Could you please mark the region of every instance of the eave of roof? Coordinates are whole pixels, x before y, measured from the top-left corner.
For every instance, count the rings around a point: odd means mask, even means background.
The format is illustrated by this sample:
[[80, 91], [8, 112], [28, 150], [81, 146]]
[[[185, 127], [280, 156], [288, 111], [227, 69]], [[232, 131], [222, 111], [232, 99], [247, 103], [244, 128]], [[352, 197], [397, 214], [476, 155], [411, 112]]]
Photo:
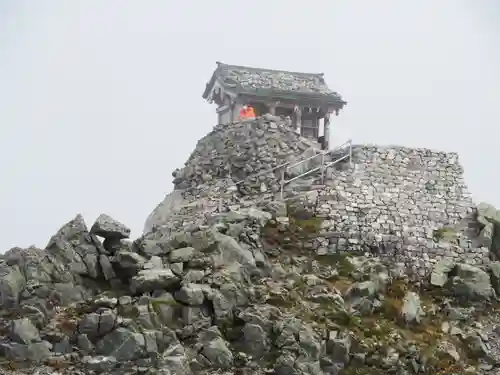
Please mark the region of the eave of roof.
[[[341, 107], [347, 104], [340, 95], [334, 92], [326, 94], [311, 92], [302, 92], [287, 90], [277, 90], [262, 88], [248, 90], [241, 86], [231, 85], [219, 80], [219, 84], [225, 88], [239, 94], [263, 97], [265, 96], [280, 99], [298, 99], [319, 101], [323, 103], [334, 104], [339, 104]], [[207, 99], [212, 88], [218, 78], [221, 71], [234, 69], [237, 70], [246, 70], [252, 72], [269, 72], [290, 74], [299, 77], [315, 77], [320, 78], [324, 83], [324, 73], [312, 73], [296, 72], [281, 70], [258, 68], [236, 65], [230, 65], [217, 62], [217, 66], [210, 80], [207, 84], [203, 94], [203, 98]]]
[[228, 69], [243, 70], [247, 70], [253, 72], [263, 72], [282, 73], [306, 77], [324, 77], [324, 73], [316, 73], [298, 72], [282, 70], [269, 69], [263, 68], [258, 68], [245, 66], [235, 65], [231, 65], [218, 62], [217, 61], [218, 67], [216, 70]]
[[302, 100], [310, 102], [315, 102], [329, 104], [338, 104], [341, 108], [348, 103], [337, 96], [326, 95], [322, 94], [304, 93], [285, 91], [278, 91], [263, 89], [257, 91], [247, 92], [238, 92], [238, 94], [247, 96], [264, 97], [272, 99], [295, 100]]

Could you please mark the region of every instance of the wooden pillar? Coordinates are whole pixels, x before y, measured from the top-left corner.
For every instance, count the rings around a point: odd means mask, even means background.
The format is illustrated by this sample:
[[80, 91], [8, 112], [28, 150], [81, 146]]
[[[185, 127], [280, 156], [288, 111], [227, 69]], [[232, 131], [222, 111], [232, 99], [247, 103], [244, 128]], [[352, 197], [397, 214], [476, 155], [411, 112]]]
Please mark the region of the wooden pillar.
[[302, 116], [302, 110], [299, 106], [295, 106], [294, 110], [295, 114], [295, 122], [296, 132], [299, 134], [301, 134]]
[[330, 113], [326, 113], [324, 119], [324, 139], [325, 149], [328, 149], [329, 147], [330, 135]]
[[271, 104], [270, 102], [268, 106], [269, 110], [269, 113], [274, 116], [276, 113], [276, 108], [278, 104], [278, 102], [271, 102]]
[[232, 122], [236, 122], [239, 121], [239, 114], [242, 107], [242, 105], [240, 102], [236, 101], [235, 101], [232, 108]]

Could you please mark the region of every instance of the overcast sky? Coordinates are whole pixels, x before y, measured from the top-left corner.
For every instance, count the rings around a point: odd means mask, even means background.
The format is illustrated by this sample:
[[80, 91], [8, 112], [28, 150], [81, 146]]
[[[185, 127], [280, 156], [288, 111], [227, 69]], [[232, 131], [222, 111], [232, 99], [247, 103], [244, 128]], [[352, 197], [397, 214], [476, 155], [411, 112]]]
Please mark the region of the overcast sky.
[[486, 200], [500, 206], [500, 2], [493, 0], [385, 0], [329, 1], [253, 0], [248, 2], [231, 0], [202, 1], [146, 0], [0, 0], [0, 249], [32, 245], [45, 246], [51, 234], [80, 211], [90, 224], [103, 211], [131, 226], [134, 236], [140, 235], [146, 217], [171, 189], [172, 170], [182, 166], [197, 142], [216, 123], [215, 109], [200, 97], [218, 59], [224, 63], [309, 72], [324, 72], [329, 86], [342, 94], [349, 104], [333, 124], [333, 136], [342, 141], [351, 135], [356, 143], [394, 144], [457, 151], [466, 170], [466, 180], [476, 200]]

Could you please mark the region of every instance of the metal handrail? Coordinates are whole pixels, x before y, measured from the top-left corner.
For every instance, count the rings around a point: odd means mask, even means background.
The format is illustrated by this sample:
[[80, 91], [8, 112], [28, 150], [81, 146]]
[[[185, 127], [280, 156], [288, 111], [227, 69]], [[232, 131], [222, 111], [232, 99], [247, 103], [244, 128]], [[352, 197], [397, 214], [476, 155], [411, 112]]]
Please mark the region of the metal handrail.
[[[351, 139], [336, 148], [319, 153], [308, 158], [298, 162], [282, 170], [281, 176], [280, 189], [280, 199], [283, 200], [284, 190], [284, 186], [289, 183], [316, 171], [321, 170], [321, 182], [323, 185], [324, 179], [324, 174], [325, 170], [343, 160], [349, 158], [350, 165], [352, 162], [352, 141]], [[288, 169], [302, 164], [319, 156], [321, 156], [321, 163], [319, 167], [314, 168], [310, 169], [303, 173], [290, 179], [286, 180], [285, 178], [285, 174]], [[346, 146], [350, 147], [349, 148], [348, 154], [341, 157], [325, 165], [324, 158], [325, 155], [342, 149]]]
[[[234, 184], [236, 186], [252, 178], [258, 177], [265, 174], [273, 172], [281, 168], [280, 196], [280, 200], [284, 200], [284, 186], [289, 183], [316, 171], [321, 170], [321, 182], [323, 185], [324, 179], [324, 172], [330, 167], [348, 158], [352, 165], [352, 141], [351, 139], [330, 150], [324, 150], [316, 154], [292, 164], [293, 160], [279, 165], [275, 167], [250, 175]], [[305, 163], [320, 156], [321, 158], [321, 163], [319, 167], [312, 168], [301, 174], [290, 179], [285, 180], [285, 172], [292, 168]], [[325, 160], [324, 159], [325, 155], [335, 152], [344, 148], [345, 146], [349, 147], [349, 153], [331, 162], [325, 164]], [[221, 210], [224, 198], [220, 196], [218, 204], [219, 210]], [[182, 205], [182, 209], [188, 207], [190, 204]], [[191, 215], [178, 215], [180, 217], [189, 216]]]
[[305, 159], [299, 161], [292, 164], [293, 160], [281, 164], [275, 167], [250, 175], [239, 181], [234, 184], [238, 185], [252, 178], [258, 177], [265, 174], [273, 172], [280, 168], [287, 167], [287, 169], [300, 165], [306, 162], [319, 156], [324, 155], [342, 149], [344, 146], [352, 144], [352, 140], [349, 140], [344, 143], [331, 150], [324, 150], [320, 152]]

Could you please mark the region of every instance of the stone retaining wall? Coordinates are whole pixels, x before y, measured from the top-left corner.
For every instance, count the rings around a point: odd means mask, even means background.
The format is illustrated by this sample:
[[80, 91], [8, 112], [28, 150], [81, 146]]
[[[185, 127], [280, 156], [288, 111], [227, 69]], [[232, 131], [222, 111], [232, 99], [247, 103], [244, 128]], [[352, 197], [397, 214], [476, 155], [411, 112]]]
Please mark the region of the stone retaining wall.
[[445, 256], [457, 258], [473, 263], [485, 262], [488, 252], [486, 248], [469, 248], [474, 245], [464, 237], [458, 239], [457, 246], [434, 242], [433, 237], [434, 229], [457, 226], [461, 221], [474, 212], [474, 204], [463, 180], [463, 169], [458, 160], [458, 154], [432, 151], [427, 149], [415, 149], [400, 147], [355, 146], [353, 153], [353, 168], [331, 171], [327, 186], [317, 197], [316, 216], [324, 218], [323, 225], [324, 235], [312, 241], [309, 245], [322, 253], [339, 250], [365, 250], [376, 244], [385, 244], [381, 250], [390, 254], [394, 253], [398, 261], [411, 259], [420, 266], [425, 266]]

